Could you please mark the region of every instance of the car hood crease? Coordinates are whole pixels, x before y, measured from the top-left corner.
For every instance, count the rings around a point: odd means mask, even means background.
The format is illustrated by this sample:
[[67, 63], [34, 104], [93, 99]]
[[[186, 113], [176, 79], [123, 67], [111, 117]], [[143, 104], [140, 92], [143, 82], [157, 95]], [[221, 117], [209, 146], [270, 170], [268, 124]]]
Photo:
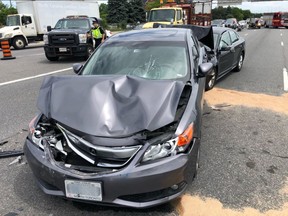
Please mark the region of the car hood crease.
[[147, 130], [152, 131], [162, 127], [174, 121], [178, 104], [185, 84], [181, 81], [165, 80], [149, 80], [141, 78], [129, 76], [118, 76], [113, 75], [109, 76], [54, 76], [45, 78], [40, 89], [37, 104], [38, 108], [44, 115], [57, 121], [74, 129], [93, 136], [110, 137], [119, 137], [128, 136], [143, 130]]

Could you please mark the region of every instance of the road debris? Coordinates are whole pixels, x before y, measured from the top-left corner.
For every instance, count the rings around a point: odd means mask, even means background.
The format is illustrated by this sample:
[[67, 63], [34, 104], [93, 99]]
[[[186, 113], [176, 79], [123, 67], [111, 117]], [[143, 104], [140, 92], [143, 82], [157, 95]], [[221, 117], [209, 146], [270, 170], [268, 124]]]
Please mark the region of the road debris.
[[211, 108], [216, 111], [221, 111], [221, 108], [223, 108], [231, 106], [230, 104], [222, 103], [224, 104], [220, 104], [212, 105]]
[[4, 144], [8, 143], [7, 139], [6, 141], [2, 141], [0, 142], [0, 146], [4, 145]]
[[17, 163], [20, 164], [22, 161], [22, 156], [18, 156], [17, 158], [10, 163], [9, 162], [9, 166]]
[[24, 152], [21, 150], [14, 150], [10, 151], [1, 151], [0, 154], [0, 159], [3, 158], [13, 157], [18, 156], [24, 155]]

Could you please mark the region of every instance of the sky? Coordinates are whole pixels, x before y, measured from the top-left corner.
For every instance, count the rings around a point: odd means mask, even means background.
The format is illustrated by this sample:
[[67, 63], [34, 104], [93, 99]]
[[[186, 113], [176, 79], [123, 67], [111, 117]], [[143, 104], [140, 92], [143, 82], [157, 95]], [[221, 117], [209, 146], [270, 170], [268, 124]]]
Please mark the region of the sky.
[[[288, 12], [288, 1], [274, 1], [266, 2], [268, 1], [264, 1], [260, 2], [242, 2], [242, 4], [234, 5], [231, 4], [230, 6], [232, 7], [236, 7], [240, 8], [244, 10], [249, 10], [253, 13], [259, 13], [276, 12], [281, 12], [279, 11], [285, 12], [282, 10], [286, 8], [286, 10], [284, 11]], [[213, 0], [212, 4], [213, 6], [213, 8], [217, 6], [217, 0]]]

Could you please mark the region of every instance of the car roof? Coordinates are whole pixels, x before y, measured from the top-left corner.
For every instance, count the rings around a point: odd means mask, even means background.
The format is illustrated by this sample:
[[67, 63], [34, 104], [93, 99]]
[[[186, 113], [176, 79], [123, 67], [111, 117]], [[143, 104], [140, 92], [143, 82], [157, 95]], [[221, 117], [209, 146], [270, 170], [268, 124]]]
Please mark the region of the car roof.
[[222, 27], [218, 27], [214, 26], [216, 27], [213, 26], [213, 33], [221, 34], [226, 31], [229, 30], [231, 30], [234, 31], [230, 28]]
[[109, 42], [117, 41], [121, 40], [122, 41], [170, 41], [179, 42], [183, 41], [184, 42], [186, 41], [187, 33], [192, 30], [181, 28], [156, 28], [154, 29], [150, 29], [136, 30], [120, 33], [119, 33], [115, 35], [109, 39]]

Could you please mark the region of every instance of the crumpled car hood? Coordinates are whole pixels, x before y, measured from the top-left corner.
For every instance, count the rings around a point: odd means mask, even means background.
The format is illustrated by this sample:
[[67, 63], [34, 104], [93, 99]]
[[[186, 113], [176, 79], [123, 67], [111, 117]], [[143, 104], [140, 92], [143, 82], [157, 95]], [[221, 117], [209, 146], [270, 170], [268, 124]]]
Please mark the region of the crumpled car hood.
[[148, 80], [141, 78], [126, 76], [114, 76], [54, 76], [45, 78], [40, 89], [37, 105], [39, 109], [44, 115], [81, 132], [95, 136], [110, 137], [121, 137], [130, 135], [146, 129], [150, 131], [160, 128], [174, 121], [177, 108], [181, 94], [185, 85], [183, 81], [161, 80]]

